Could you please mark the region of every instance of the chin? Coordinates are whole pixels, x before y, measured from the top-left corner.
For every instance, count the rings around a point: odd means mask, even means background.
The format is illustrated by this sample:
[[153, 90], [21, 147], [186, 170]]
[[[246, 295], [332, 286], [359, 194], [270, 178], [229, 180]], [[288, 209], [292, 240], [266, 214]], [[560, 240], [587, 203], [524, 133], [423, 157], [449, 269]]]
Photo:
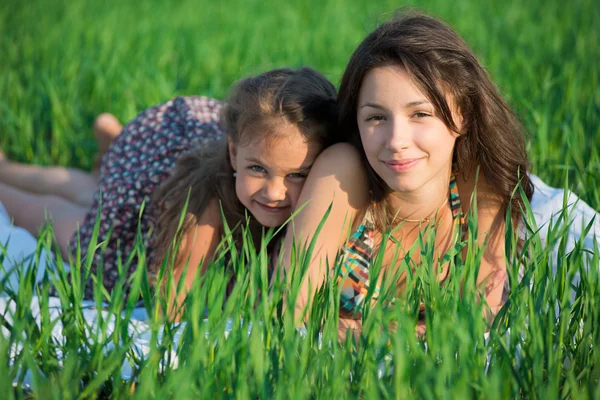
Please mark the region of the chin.
[[395, 192], [404, 192], [413, 190], [420, 184], [413, 177], [405, 176], [401, 177], [395, 174], [391, 174], [387, 171], [379, 171], [375, 170], [375, 172], [387, 187], [391, 190]]
[[423, 185], [419, 182], [401, 182], [396, 181], [392, 182], [386, 182], [391, 191], [396, 192], [404, 193], [408, 193], [416, 190], [422, 186]]
[[285, 221], [264, 220], [262, 220], [257, 218], [257, 221], [263, 226], [267, 228], [275, 228], [281, 226]]
[[278, 227], [284, 223], [287, 217], [286, 215], [286, 218], [281, 218], [281, 216], [275, 216], [265, 215], [262, 213], [253, 213], [253, 216], [258, 223], [263, 226], [268, 228], [277, 227]]

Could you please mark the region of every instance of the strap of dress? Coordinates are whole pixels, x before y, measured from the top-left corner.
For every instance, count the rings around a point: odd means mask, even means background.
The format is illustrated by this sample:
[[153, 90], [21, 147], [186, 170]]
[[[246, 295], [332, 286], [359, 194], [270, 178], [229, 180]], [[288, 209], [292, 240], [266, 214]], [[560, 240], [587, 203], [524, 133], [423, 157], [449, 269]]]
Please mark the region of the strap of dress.
[[449, 201], [453, 217], [453, 221], [460, 226], [460, 237], [464, 237], [467, 228], [466, 223], [466, 219], [463, 210], [461, 201], [459, 196], [458, 187], [456, 182], [456, 178], [454, 173], [452, 173], [450, 178], [449, 191]]

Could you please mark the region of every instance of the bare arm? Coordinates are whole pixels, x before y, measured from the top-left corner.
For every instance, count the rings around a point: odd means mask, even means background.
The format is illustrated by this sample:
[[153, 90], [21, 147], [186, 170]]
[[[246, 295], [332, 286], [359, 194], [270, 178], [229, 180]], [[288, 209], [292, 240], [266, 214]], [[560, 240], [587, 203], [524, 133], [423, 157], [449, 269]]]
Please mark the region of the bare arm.
[[325, 150], [318, 158], [313, 166], [304, 186], [298, 202], [299, 205], [307, 204], [296, 217], [286, 235], [284, 245], [285, 256], [284, 261], [288, 269], [292, 262], [291, 257], [293, 241], [297, 242], [300, 248], [310, 241], [327, 210], [331, 206], [330, 213], [318, 236], [312, 257], [296, 303], [295, 313], [296, 318], [300, 318], [303, 309], [312, 297], [315, 291], [324, 281], [329, 270], [327, 262], [333, 263], [339, 250], [346, 240], [347, 234], [358, 211], [368, 203], [368, 185], [358, 152], [350, 144], [340, 143]]
[[178, 308], [181, 306], [198, 273], [202, 274], [212, 258], [221, 238], [221, 227], [222, 223], [219, 205], [216, 199], [213, 199], [204, 211], [195, 225], [190, 228], [183, 236], [178, 256], [173, 270], [174, 280], [172, 290], [173, 294], [182, 278], [184, 281], [183, 290], [175, 295], [172, 302], [169, 307], [169, 316], [172, 317], [176, 316]]
[[494, 192], [485, 177], [480, 174], [477, 183], [475, 183], [475, 174], [471, 173], [469, 179], [458, 181], [460, 194], [463, 201], [463, 210], [467, 216], [472, 207], [471, 200], [471, 194], [476, 187], [477, 200], [478, 244], [483, 245], [487, 241], [477, 278], [477, 286], [483, 288], [482, 293], [493, 315], [485, 314], [492, 318], [503, 304], [503, 292], [506, 275], [505, 246], [505, 217], [502, 211], [502, 201]]

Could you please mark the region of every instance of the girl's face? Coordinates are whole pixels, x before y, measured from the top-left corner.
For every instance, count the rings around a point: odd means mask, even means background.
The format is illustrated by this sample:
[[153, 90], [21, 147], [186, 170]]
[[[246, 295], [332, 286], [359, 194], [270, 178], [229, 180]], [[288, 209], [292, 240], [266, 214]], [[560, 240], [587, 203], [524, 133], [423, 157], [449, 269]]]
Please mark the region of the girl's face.
[[[404, 68], [392, 65], [373, 69], [366, 74], [359, 92], [357, 112], [357, 120], [363, 147], [369, 164], [395, 193], [430, 193], [441, 185], [446, 185], [451, 168], [453, 149], [458, 134], [450, 130], [437, 115], [433, 105], [411, 80]], [[458, 122], [454, 114], [454, 120]]]
[[232, 166], [236, 173], [236, 193], [240, 201], [252, 214], [261, 225], [268, 227], [276, 227], [282, 225], [290, 216], [296, 207], [298, 198], [308, 173], [313, 163], [322, 149], [321, 145], [315, 141], [307, 141], [295, 125], [284, 123], [279, 126], [275, 134], [265, 139], [255, 139], [244, 145], [236, 145], [230, 142], [229, 149]]

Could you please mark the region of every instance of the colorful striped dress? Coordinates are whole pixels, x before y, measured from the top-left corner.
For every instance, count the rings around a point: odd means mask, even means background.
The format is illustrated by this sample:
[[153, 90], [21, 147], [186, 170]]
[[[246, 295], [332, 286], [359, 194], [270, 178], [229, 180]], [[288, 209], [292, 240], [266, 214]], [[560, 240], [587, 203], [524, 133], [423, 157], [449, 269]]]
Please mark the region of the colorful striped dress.
[[[368, 210], [360, 225], [341, 250], [338, 256], [341, 260], [341, 267], [339, 273], [338, 282], [342, 287], [340, 303], [340, 316], [358, 319], [361, 315], [361, 310], [370, 288], [369, 269], [373, 256], [375, 236], [376, 232], [371, 212]], [[455, 177], [453, 173], [450, 178], [449, 191], [449, 202], [455, 225], [454, 231], [460, 233], [455, 236], [455, 240], [463, 236], [466, 226]], [[372, 305], [376, 302], [380, 293], [379, 287], [374, 287], [371, 299]]]

